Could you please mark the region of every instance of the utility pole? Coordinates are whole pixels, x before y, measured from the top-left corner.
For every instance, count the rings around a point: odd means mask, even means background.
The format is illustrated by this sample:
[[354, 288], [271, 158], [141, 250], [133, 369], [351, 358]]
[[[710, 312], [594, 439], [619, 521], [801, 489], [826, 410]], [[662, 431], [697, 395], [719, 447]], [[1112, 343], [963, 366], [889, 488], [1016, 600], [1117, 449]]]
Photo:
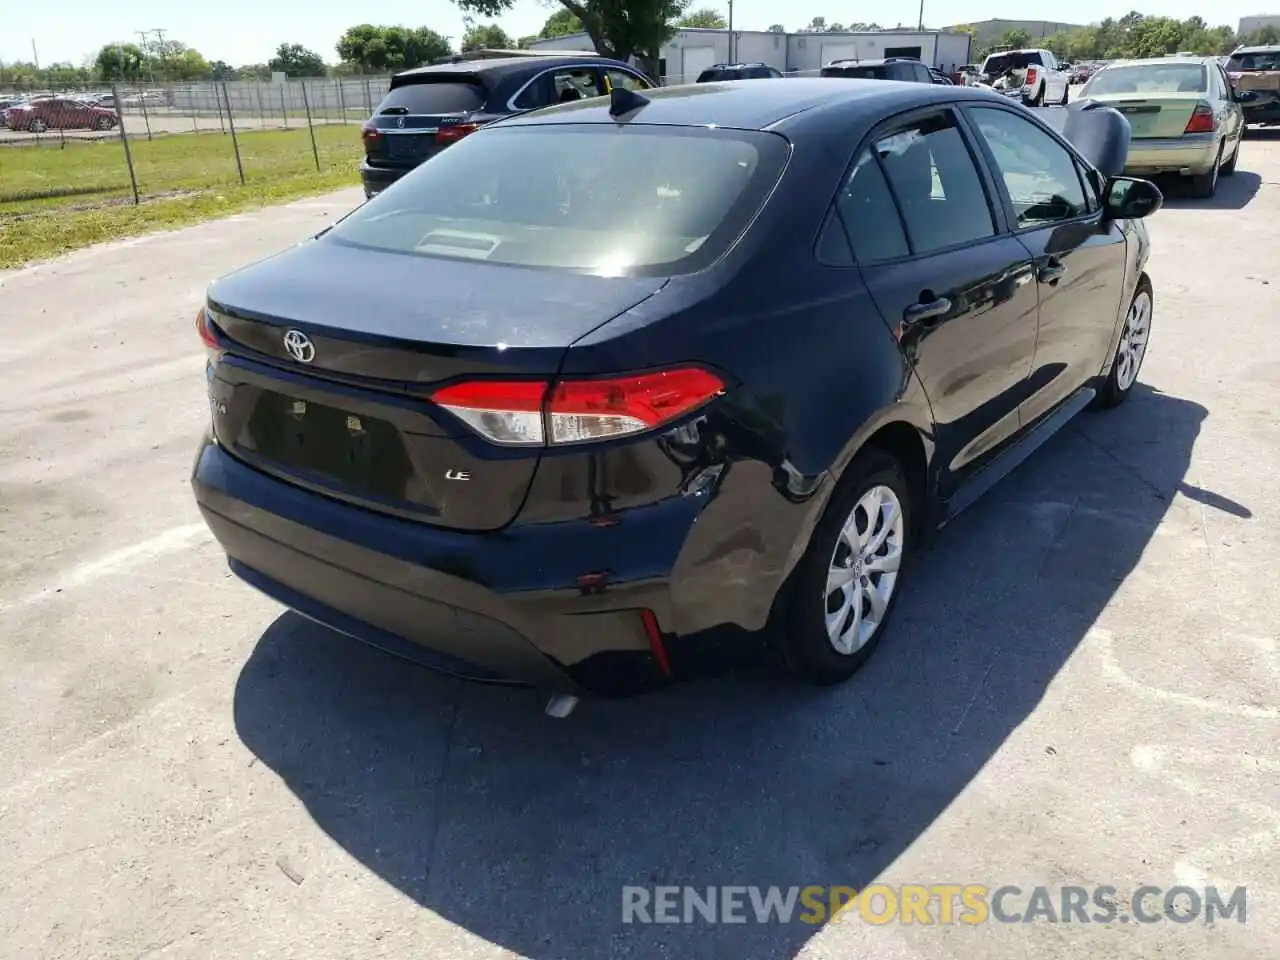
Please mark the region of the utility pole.
[[149, 54], [148, 34], [152, 31], [140, 30], [136, 32], [140, 38], [140, 48], [147, 66], [149, 78], [154, 83], [154, 72], [152, 59]]
[[733, 0], [728, 0], [728, 63], [735, 63], [734, 48], [733, 15]]
[[35, 38], [31, 38], [31, 43], [34, 65], [36, 70], [39, 71], [39, 58]]

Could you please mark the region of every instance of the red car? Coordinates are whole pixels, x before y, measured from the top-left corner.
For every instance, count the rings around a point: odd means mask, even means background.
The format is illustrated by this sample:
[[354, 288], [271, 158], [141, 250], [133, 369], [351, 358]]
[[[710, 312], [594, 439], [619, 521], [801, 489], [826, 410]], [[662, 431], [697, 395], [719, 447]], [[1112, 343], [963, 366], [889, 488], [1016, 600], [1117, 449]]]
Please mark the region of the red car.
[[109, 130], [120, 121], [114, 110], [80, 101], [62, 98], [46, 98], [10, 108], [4, 115], [7, 126], [12, 130], [25, 130], [35, 133], [42, 133], [50, 129], [84, 129]]

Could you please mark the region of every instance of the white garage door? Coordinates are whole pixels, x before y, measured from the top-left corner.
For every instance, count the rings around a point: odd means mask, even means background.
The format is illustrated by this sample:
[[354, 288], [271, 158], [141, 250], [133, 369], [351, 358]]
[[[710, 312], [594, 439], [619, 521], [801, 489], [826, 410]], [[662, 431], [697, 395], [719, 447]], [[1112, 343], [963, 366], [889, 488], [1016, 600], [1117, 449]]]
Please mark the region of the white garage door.
[[821, 64], [825, 65], [837, 60], [853, 60], [859, 58], [859, 48], [857, 44], [851, 43], [838, 43], [836, 44], [823, 44], [821, 50]]
[[703, 47], [684, 47], [681, 75], [677, 82], [689, 84], [695, 82], [702, 71], [714, 65], [717, 61], [715, 48], [710, 46]]

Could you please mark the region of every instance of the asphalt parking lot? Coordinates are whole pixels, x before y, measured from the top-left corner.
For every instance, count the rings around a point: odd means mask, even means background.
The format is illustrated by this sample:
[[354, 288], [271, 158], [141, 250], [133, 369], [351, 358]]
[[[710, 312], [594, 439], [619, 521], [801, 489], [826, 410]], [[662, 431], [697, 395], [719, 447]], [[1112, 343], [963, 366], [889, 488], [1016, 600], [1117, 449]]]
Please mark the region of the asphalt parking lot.
[[[567, 721], [545, 719], [532, 693], [463, 685], [406, 665], [299, 619], [231, 579], [189, 496], [188, 467], [208, 412], [193, 316], [209, 278], [304, 238], [358, 202], [357, 190], [75, 254], [0, 280], [0, 957], [536, 958], [838, 958], [1003, 960], [1280, 957], [1280, 493], [1279, 340], [1269, 334], [1280, 313], [1280, 136], [1246, 141], [1237, 172], [1210, 202], [1174, 197], [1151, 221], [1156, 312], [1139, 394], [1117, 411], [1080, 417], [921, 554], [892, 633], [867, 669], [842, 689], [817, 692], [756, 672], [621, 703], [586, 703]], [[621, 924], [624, 885], [864, 885], [872, 883], [1113, 886], [1121, 903], [1142, 885], [1248, 887], [1246, 922], [898, 924]]]

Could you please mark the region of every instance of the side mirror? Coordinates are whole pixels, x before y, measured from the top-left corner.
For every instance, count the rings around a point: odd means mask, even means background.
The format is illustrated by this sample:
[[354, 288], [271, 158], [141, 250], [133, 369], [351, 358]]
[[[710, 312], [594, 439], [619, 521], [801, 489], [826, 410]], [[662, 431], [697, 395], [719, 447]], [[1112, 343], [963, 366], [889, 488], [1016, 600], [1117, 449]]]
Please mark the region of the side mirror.
[[1163, 203], [1163, 194], [1155, 184], [1148, 180], [1126, 177], [1112, 177], [1109, 182], [1104, 207], [1108, 217], [1115, 219], [1139, 219], [1147, 217], [1160, 209]]

